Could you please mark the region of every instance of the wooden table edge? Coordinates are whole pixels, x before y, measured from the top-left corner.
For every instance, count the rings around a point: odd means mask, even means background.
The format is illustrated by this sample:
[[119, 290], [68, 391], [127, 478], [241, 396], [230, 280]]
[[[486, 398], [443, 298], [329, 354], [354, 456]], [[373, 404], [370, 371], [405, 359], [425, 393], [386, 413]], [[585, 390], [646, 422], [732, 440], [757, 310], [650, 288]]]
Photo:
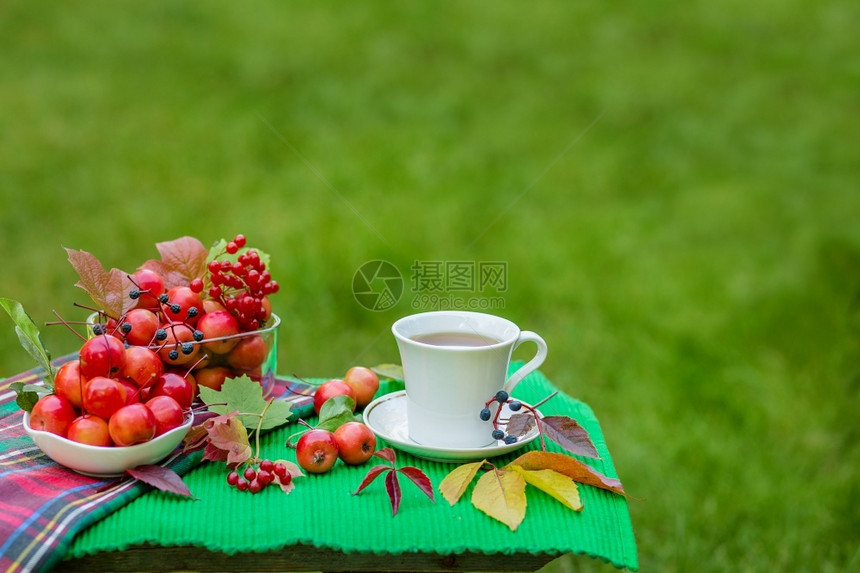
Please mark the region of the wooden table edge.
[[449, 554], [414, 552], [394, 554], [350, 553], [304, 544], [298, 544], [264, 552], [242, 552], [229, 554], [195, 546], [163, 546], [151, 544], [134, 545], [123, 551], [100, 552], [95, 554], [61, 561], [53, 570], [60, 572], [85, 572], [89, 573], [131, 571], [195, 571], [206, 572], [229, 571], [311, 571], [334, 572], [357, 571], [536, 571], [563, 553], [545, 553], [487, 554], [476, 552], [453, 553]]

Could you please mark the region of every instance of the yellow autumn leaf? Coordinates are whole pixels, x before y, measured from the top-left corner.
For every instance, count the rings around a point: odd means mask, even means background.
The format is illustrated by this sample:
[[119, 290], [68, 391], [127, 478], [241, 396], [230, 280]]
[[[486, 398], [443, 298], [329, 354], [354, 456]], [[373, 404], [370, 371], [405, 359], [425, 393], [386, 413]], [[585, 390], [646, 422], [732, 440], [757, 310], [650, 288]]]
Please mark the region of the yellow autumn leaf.
[[453, 506], [461, 497], [482, 465], [487, 461], [482, 459], [480, 462], [460, 465], [447, 475], [442, 481], [439, 486], [439, 490], [443, 497]]
[[525, 480], [521, 472], [498, 469], [494, 468], [480, 477], [472, 493], [471, 503], [478, 509], [507, 525], [514, 532], [524, 518], [526, 513]]
[[526, 470], [517, 465], [513, 465], [508, 468], [521, 474], [527, 483], [536, 487], [555, 498], [567, 507], [575, 511], [581, 511], [583, 508], [579, 495], [576, 483], [570, 478], [558, 472], [549, 469], [532, 471]]

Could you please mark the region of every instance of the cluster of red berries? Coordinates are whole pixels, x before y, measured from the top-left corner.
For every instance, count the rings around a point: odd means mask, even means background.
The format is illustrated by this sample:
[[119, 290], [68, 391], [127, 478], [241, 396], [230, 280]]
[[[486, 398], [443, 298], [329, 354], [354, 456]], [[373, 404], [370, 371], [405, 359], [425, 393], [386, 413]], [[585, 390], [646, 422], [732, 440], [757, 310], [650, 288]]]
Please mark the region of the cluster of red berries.
[[[239, 234], [225, 246], [225, 250], [208, 265], [209, 277], [211, 284], [208, 293], [211, 298], [218, 301], [235, 316], [242, 330], [254, 330], [263, 326], [271, 312], [266, 296], [279, 291], [279, 284], [272, 279], [270, 274], [256, 250], [249, 249], [238, 256], [234, 262], [230, 256], [236, 254], [246, 243], [245, 237]], [[204, 285], [202, 281], [192, 281], [191, 288], [202, 292]]]
[[259, 464], [257, 469], [250, 465], [245, 468], [241, 475], [238, 471], [232, 471], [227, 476], [227, 483], [240, 491], [247, 491], [253, 494], [258, 493], [267, 486], [276, 481], [282, 485], [290, 485], [292, 476], [286, 466], [282, 463], [276, 463], [264, 458]]

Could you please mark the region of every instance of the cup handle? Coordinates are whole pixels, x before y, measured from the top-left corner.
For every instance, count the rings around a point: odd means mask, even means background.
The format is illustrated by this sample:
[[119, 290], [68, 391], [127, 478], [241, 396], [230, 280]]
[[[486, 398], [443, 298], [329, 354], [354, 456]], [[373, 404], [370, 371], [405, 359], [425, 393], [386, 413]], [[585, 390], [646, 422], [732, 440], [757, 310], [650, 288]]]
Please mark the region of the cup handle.
[[543, 338], [531, 331], [521, 331], [520, 335], [513, 348], [512, 351], [519, 347], [522, 342], [534, 342], [537, 347], [537, 354], [528, 362], [511, 375], [505, 383], [504, 388], [509, 394], [523, 378], [543, 364], [547, 354], [547, 346]]

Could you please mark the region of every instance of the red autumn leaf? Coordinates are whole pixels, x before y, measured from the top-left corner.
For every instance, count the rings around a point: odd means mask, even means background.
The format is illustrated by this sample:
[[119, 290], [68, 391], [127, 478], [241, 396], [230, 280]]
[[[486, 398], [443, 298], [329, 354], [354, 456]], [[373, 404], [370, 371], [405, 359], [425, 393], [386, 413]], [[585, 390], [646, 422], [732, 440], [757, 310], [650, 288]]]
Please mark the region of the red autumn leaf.
[[113, 267], [110, 271], [106, 271], [100, 261], [91, 253], [66, 248], [68, 259], [78, 274], [80, 279], [75, 285], [87, 292], [96, 304], [112, 317], [119, 318], [123, 313], [136, 305], [136, 301], [127, 296], [134, 287], [127, 273]]
[[531, 431], [535, 426], [535, 420], [534, 415], [530, 412], [520, 412], [511, 416], [505, 428], [506, 432], [517, 437], [521, 437]]
[[182, 452], [185, 453], [196, 451], [205, 447], [208, 443], [208, 433], [202, 425], [193, 425], [189, 431], [183, 439], [182, 444]]
[[627, 495], [620, 481], [606, 476], [575, 458], [563, 454], [536, 450], [525, 453], [508, 464], [520, 466], [523, 470], [537, 470], [550, 469], [565, 475], [577, 482], [608, 490], [623, 495]]
[[393, 514], [391, 515], [396, 516], [401, 500], [401, 490], [396, 471], [390, 471], [386, 476], [385, 480], [386, 490], [390, 499]]
[[126, 470], [126, 472], [133, 478], [148, 484], [162, 491], [173, 493], [180, 496], [196, 499], [182, 480], [180, 476], [173, 471], [165, 467], [156, 465], [142, 465], [135, 468]]
[[150, 260], [144, 263], [140, 268], [151, 270], [159, 274], [163, 278], [166, 290], [178, 286], [187, 286], [193, 279], [203, 277], [205, 273], [209, 251], [197, 238], [186, 236], [172, 241], [157, 243], [156, 247], [161, 255], [161, 260]]
[[221, 462], [227, 463], [228, 459], [228, 451], [220, 449], [207, 440], [204, 443], [204, 452], [203, 459], [208, 461]]
[[[247, 430], [237, 416], [238, 412], [218, 416], [207, 420], [203, 425], [207, 431], [209, 440], [207, 447], [208, 453], [210, 446], [227, 452], [226, 460], [228, 467], [235, 467], [249, 459], [253, 455], [248, 438]], [[212, 456], [217, 455], [213, 451]]]
[[352, 495], [357, 495], [380, 475], [386, 471], [390, 471], [393, 469], [391, 467], [383, 465], [377, 465], [370, 469], [361, 483], [356, 490]]
[[539, 422], [545, 435], [571, 453], [585, 457], [596, 458], [600, 457], [586, 430], [573, 419], [566, 416], [544, 416]]
[[193, 427], [200, 426], [208, 419], [217, 417], [220, 414], [207, 410], [201, 411], [193, 412], [193, 421], [192, 423]]
[[376, 451], [373, 455], [384, 459], [394, 465], [396, 460], [396, 455], [390, 447], [387, 447]]
[[416, 467], [412, 466], [408, 466], [397, 469], [397, 471], [404, 475], [419, 487], [420, 490], [432, 500], [435, 501], [433, 487], [429, 477], [422, 471]]

